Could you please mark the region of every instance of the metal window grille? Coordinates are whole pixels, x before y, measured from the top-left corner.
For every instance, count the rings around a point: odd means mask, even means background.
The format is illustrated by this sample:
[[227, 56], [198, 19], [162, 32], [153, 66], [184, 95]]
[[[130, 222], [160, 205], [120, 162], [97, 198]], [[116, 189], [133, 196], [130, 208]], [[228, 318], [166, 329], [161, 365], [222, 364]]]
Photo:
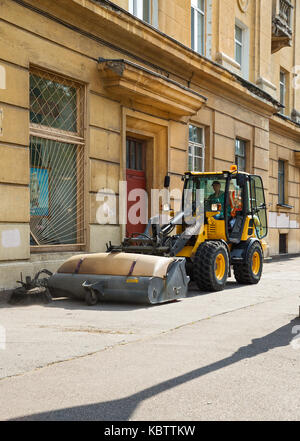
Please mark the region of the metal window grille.
[[84, 150], [83, 127], [84, 87], [74, 82], [57, 75], [48, 72], [32, 69], [30, 75], [30, 217], [31, 245], [36, 246], [65, 245], [84, 244], [84, 197], [83, 193], [84, 175]]

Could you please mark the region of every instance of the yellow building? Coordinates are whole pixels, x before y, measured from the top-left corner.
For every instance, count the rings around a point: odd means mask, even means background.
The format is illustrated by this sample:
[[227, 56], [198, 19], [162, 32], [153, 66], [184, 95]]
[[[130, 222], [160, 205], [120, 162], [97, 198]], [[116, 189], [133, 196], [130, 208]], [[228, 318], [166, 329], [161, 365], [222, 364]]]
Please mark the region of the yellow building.
[[170, 173], [172, 189], [181, 188], [181, 176], [187, 169], [212, 171], [228, 169], [235, 161], [242, 170], [262, 176], [267, 193], [269, 216], [268, 254], [300, 253], [300, 7], [295, 0], [123, 0], [112, 2], [105, 0], [2, 0], [0, 11], [0, 262], [0, 289], [9, 289], [15, 286], [16, 277], [32, 275], [41, 268], [55, 269], [68, 254], [83, 250], [90, 252], [103, 251], [107, 242], [119, 243], [126, 232], [126, 225], [120, 225], [119, 215], [110, 224], [104, 225], [98, 222], [99, 207], [103, 206], [104, 195], [113, 190], [118, 203], [122, 192], [120, 182], [137, 182], [150, 193], [152, 188], [162, 188], [165, 174]]

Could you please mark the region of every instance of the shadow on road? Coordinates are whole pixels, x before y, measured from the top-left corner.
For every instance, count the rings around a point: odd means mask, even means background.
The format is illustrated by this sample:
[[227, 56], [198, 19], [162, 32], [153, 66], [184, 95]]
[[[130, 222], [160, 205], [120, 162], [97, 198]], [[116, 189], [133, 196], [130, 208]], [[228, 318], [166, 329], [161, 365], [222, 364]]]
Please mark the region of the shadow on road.
[[279, 347], [288, 346], [294, 336], [292, 333], [293, 326], [300, 325], [300, 319], [297, 318], [276, 330], [260, 338], [253, 339], [251, 343], [246, 346], [241, 347], [234, 353], [230, 356], [218, 361], [191, 371], [185, 374], [175, 377], [143, 390], [137, 393], [122, 399], [103, 402], [95, 404], [66, 408], [54, 411], [30, 415], [13, 420], [19, 420], [38, 421], [79, 420], [86, 421], [90, 420], [107, 421], [127, 421], [131, 419], [135, 410], [143, 401], [188, 382], [192, 381], [210, 373], [234, 364], [242, 360], [251, 358]]

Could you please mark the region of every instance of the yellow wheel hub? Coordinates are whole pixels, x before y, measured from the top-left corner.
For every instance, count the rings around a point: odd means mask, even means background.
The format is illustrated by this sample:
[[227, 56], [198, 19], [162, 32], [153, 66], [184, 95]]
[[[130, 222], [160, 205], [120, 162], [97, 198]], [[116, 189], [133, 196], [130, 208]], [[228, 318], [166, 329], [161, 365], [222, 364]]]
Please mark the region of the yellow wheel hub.
[[254, 252], [252, 259], [252, 270], [253, 274], [257, 275], [258, 274], [260, 269], [260, 265], [261, 261], [260, 260], [260, 256], [258, 252], [256, 252], [258, 251]]
[[226, 265], [224, 255], [221, 253], [217, 255], [215, 263], [215, 273], [216, 277], [218, 280], [222, 280], [225, 274]]

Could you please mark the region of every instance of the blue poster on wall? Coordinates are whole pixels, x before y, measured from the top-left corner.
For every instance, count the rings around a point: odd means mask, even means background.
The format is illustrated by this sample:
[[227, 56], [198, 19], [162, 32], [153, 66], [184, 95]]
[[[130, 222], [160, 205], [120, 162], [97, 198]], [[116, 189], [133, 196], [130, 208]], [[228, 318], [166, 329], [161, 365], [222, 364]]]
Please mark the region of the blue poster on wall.
[[30, 216], [49, 216], [49, 199], [48, 176], [48, 170], [41, 168], [31, 168], [30, 171]]

